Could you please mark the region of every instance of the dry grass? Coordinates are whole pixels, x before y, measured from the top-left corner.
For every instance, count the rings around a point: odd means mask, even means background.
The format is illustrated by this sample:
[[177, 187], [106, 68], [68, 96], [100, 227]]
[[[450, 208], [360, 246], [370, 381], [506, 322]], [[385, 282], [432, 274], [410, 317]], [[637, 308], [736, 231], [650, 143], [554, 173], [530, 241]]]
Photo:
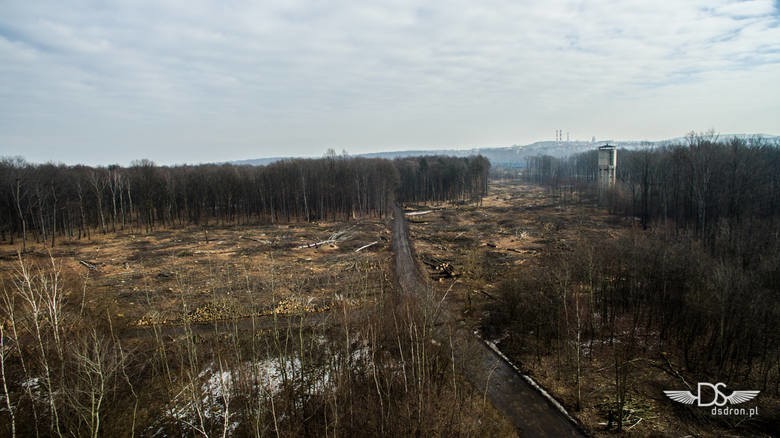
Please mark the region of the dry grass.
[[[189, 227], [157, 231], [147, 235], [122, 233], [95, 235], [92, 240], [62, 241], [54, 248], [32, 245], [26, 259], [33, 263], [45, 263], [51, 254], [61, 266], [63, 277], [67, 279], [68, 303], [79, 306], [82, 298], [90, 310], [113, 315], [120, 326], [147, 325], [154, 323], [177, 324], [184, 322], [200, 323], [243, 316], [319, 312], [329, 309], [334, 300], [346, 300], [355, 306], [370, 301], [379, 293], [382, 281], [389, 281], [387, 244], [389, 233], [384, 223], [379, 221], [363, 221], [355, 224], [327, 223], [243, 227], [206, 228]], [[4, 244], [0, 249], [0, 277], [8, 282], [19, 265], [17, 248]], [[301, 245], [324, 240], [334, 232], [347, 229], [349, 234], [336, 243], [315, 248], [295, 249]], [[376, 239], [381, 243], [358, 253], [353, 250]], [[251, 304], [248, 300], [247, 291], [251, 291]]]
[[[410, 234], [419, 257], [433, 257], [449, 261], [459, 276], [452, 280], [438, 280], [443, 289], [451, 288], [450, 297], [475, 326], [480, 324], [479, 314], [472, 311], [490, 300], [497, 283], [519, 267], [530, 267], [538, 265], [537, 260], [549, 244], [566, 245], [583, 235], [604, 236], [616, 235], [622, 229], [603, 210], [582, 205], [563, 204], [544, 188], [508, 181], [496, 181], [491, 184], [489, 195], [480, 204], [438, 206], [435, 212], [410, 221]], [[416, 209], [425, 209], [429, 206], [415, 206]]]

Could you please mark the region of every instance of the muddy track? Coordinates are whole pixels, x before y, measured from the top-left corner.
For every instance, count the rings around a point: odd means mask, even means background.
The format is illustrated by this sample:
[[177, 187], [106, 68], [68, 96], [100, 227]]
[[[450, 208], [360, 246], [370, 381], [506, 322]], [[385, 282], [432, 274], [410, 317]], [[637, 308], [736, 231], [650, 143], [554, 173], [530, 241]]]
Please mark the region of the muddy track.
[[[483, 391], [492, 404], [513, 424], [520, 436], [544, 437], [587, 436], [584, 432], [552, 398], [541, 390], [529, 377], [522, 374], [493, 346], [483, 341], [474, 334], [452, 314], [445, 311], [440, 315], [448, 329], [439, 333], [444, 334], [450, 332], [456, 360], [461, 366], [465, 376], [479, 391]], [[392, 247], [394, 254], [394, 268], [398, 283], [404, 293], [414, 295], [426, 290], [426, 285], [421, 276], [413, 255], [413, 249], [409, 241], [406, 221], [402, 211], [397, 205], [394, 214]]]

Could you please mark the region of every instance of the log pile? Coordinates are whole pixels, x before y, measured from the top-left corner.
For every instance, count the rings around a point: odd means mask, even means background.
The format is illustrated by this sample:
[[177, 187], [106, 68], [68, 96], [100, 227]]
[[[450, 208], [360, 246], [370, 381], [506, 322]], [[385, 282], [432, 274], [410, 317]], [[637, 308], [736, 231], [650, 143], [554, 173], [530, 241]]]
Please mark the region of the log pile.
[[460, 274], [456, 273], [454, 268], [449, 261], [433, 257], [423, 257], [422, 262], [428, 266], [431, 271], [430, 275], [433, 280], [454, 278], [459, 276]]

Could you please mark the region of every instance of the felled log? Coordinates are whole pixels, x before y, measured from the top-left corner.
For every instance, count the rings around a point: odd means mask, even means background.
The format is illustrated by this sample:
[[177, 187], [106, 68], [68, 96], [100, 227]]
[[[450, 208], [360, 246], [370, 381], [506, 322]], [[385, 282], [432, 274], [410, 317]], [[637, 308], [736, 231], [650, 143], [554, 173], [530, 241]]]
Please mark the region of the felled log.
[[433, 210], [424, 210], [426, 211], [409, 212], [405, 213], [405, 216], [409, 217], [412, 216], [417, 216], [424, 215], [428, 214], [433, 213]]
[[79, 260], [79, 263], [91, 270], [95, 270], [96, 271], [98, 269], [96, 265], [88, 262], [84, 260]]
[[368, 248], [378, 243], [379, 243], [379, 241], [375, 241], [360, 247], [355, 250], [355, 252], [359, 252], [364, 249]]

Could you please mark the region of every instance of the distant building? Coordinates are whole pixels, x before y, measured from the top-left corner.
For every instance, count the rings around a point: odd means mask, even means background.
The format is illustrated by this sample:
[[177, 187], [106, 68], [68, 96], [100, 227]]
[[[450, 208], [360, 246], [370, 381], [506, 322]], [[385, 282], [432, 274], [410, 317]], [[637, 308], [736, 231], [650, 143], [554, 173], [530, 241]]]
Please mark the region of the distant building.
[[617, 147], [607, 144], [598, 148], [598, 173], [599, 197], [602, 202], [605, 200], [607, 191], [615, 185], [616, 179], [617, 153]]

